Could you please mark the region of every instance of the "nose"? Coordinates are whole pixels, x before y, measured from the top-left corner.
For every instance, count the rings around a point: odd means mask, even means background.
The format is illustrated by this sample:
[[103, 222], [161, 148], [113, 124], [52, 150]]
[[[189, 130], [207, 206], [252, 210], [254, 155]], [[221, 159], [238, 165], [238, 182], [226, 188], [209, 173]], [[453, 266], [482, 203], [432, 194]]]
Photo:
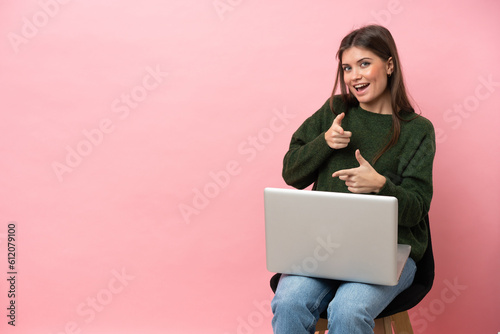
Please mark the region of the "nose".
[[359, 69], [355, 68], [353, 68], [352, 71], [352, 78], [353, 80], [357, 80], [361, 79], [361, 71]]

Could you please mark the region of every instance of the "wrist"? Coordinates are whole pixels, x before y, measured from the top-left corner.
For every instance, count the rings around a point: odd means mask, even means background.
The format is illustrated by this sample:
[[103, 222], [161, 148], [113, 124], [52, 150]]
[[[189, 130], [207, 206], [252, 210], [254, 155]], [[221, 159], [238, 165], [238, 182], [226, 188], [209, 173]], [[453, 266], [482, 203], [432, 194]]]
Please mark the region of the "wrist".
[[387, 180], [386, 179], [384, 176], [380, 175], [379, 176], [378, 184], [376, 189], [376, 193], [379, 193], [385, 185]]

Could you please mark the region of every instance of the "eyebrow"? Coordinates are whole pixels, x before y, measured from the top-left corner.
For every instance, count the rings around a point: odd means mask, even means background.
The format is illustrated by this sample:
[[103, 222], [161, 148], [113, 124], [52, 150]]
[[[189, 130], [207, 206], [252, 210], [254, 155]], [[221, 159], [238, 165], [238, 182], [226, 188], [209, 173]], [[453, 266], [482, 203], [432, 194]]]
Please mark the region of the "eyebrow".
[[[359, 63], [360, 63], [366, 60], [372, 60], [374, 59], [367, 57], [365, 57], [360, 59], [356, 62]], [[347, 66], [350, 64], [343, 63], [342, 66]]]

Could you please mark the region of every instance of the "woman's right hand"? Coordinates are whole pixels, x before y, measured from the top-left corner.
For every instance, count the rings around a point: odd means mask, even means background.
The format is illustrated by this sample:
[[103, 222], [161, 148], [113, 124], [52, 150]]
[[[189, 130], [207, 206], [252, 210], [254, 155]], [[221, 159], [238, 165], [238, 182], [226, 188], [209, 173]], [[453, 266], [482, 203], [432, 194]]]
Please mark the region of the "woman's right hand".
[[337, 115], [332, 124], [330, 128], [325, 134], [325, 139], [329, 147], [333, 149], [340, 149], [345, 148], [349, 144], [352, 133], [349, 131], [344, 131], [342, 127], [341, 128], [341, 123], [344, 117], [345, 117], [345, 113], [340, 113], [342, 114]]

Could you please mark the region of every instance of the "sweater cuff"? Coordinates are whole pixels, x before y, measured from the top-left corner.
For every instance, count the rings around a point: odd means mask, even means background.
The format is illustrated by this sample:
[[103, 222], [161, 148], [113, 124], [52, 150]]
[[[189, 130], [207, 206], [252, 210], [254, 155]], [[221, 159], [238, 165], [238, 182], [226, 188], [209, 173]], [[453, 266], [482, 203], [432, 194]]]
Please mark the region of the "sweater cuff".
[[386, 181], [384, 185], [380, 190], [378, 194], [380, 195], [389, 196], [396, 196], [396, 186], [390, 179], [386, 177]]
[[319, 136], [314, 139], [311, 143], [320, 155], [321, 156], [329, 156], [332, 152], [336, 151], [335, 149], [331, 148], [328, 144], [325, 139], [325, 133], [327, 132], [322, 132]]

